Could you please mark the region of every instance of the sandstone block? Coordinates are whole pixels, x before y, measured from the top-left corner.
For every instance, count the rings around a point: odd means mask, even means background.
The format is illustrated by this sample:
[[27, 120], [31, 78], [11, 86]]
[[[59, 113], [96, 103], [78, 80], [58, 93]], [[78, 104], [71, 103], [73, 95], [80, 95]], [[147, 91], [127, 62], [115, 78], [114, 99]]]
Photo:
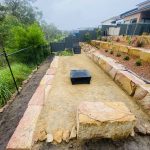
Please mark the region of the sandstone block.
[[41, 81], [40, 84], [41, 85], [52, 85], [52, 80], [53, 82], [54, 75], [44, 75], [44, 76]]
[[59, 129], [53, 134], [54, 141], [57, 143], [61, 143], [62, 142], [63, 134], [63, 130]]
[[79, 140], [83, 140], [95, 138], [103, 138], [118, 139], [126, 137], [132, 134], [133, 133], [133, 129], [135, 125], [135, 117], [128, 109], [123, 102], [82, 102], [79, 106], [77, 112], [77, 136]]
[[150, 62], [150, 52], [148, 51], [141, 51], [140, 54], [140, 58], [145, 61]]
[[19, 123], [19, 124], [11, 138], [7, 146], [7, 150], [30, 150], [32, 146], [33, 142], [33, 138], [36, 126], [36, 124], [42, 108], [41, 106], [28, 106], [27, 110], [25, 111], [24, 115]]
[[46, 75], [55, 75], [56, 73], [56, 68], [51, 68], [47, 70]]
[[30, 101], [28, 105], [36, 105], [39, 106], [37, 105], [41, 106], [44, 105], [45, 95], [45, 86], [41, 85], [39, 85], [39, 86], [36, 90]]
[[115, 81], [119, 86], [120, 84], [120, 87], [124, 90], [131, 96], [133, 96], [137, 86], [145, 83], [144, 82], [144, 81], [141, 80], [131, 73], [127, 71], [118, 71], [115, 77]]

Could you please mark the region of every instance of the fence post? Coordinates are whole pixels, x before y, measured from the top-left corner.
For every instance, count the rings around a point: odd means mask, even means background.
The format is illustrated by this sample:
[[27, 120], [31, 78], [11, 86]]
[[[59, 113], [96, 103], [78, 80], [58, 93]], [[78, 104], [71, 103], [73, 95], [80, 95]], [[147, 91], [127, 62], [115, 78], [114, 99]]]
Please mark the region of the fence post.
[[14, 76], [12, 71], [8, 57], [4, 48], [3, 49], [4, 55], [8, 65], [12, 78], [15, 86], [18, 93], [19, 95], [19, 92], [17, 84]]
[[38, 65], [36, 52], [34, 45], [33, 48], [34, 56], [36, 67], [37, 65], [37, 69], [38, 69]]

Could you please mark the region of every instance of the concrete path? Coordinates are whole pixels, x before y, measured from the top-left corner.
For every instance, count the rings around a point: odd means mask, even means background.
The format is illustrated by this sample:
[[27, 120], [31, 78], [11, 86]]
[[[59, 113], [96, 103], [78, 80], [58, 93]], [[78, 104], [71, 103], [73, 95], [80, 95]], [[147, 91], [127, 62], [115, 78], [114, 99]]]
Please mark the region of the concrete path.
[[[149, 119], [148, 117], [135, 102], [132, 98], [127, 95], [119, 86], [117, 86], [115, 82], [108, 76], [91, 60], [83, 54], [82, 55], [78, 55], [67, 57], [61, 57], [59, 61], [59, 66], [55, 77], [53, 83], [52, 88], [45, 105], [40, 117], [38, 124], [38, 128], [44, 128], [47, 134], [55, 134], [57, 130], [62, 130], [63, 132], [67, 130], [71, 131], [74, 126], [76, 126], [76, 109], [80, 102], [85, 101], [120, 101], [125, 103], [126, 105], [137, 118], [137, 127], [140, 128], [141, 124], [144, 125], [149, 126]], [[86, 69], [90, 71], [92, 75], [92, 80], [90, 85], [72, 85], [70, 81], [70, 69]]]

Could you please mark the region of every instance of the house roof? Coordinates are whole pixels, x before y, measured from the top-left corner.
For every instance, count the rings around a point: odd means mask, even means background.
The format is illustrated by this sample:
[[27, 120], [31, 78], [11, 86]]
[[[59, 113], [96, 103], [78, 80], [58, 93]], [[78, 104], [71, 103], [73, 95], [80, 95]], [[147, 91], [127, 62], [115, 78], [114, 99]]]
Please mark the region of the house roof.
[[101, 22], [101, 23], [105, 23], [105, 22], [110, 20], [115, 21], [120, 20], [120, 16], [114, 16], [116, 17], [112, 17], [108, 19]]
[[135, 14], [148, 10], [150, 10], [150, 0], [147, 0], [143, 2], [138, 4], [137, 7], [122, 14], [119, 16], [122, 18], [133, 15], [134, 14]]

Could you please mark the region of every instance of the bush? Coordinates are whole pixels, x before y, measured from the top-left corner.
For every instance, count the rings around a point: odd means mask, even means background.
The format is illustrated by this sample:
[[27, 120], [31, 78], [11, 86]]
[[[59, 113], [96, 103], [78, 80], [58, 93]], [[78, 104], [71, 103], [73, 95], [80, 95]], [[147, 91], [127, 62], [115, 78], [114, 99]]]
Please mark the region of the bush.
[[13, 40], [13, 45], [15, 49], [17, 48], [18, 50], [24, 48], [31, 47], [28, 51], [24, 51], [24, 53], [20, 53], [19, 57], [17, 57], [17, 61], [19, 58], [19, 61], [23, 62], [27, 60], [27, 59], [32, 62], [35, 58], [35, 52], [37, 56], [38, 59], [40, 57], [43, 52], [40, 48], [37, 48], [41, 45], [45, 45], [46, 43], [45, 39], [44, 34], [40, 26], [36, 23], [34, 23], [26, 28], [22, 26], [17, 27], [12, 30], [12, 31], [14, 35], [12, 42]]
[[129, 56], [125, 56], [124, 59], [125, 60], [127, 61], [131, 59], [130, 58]]
[[136, 47], [143, 47], [144, 46], [144, 42], [141, 40], [137, 40], [135, 44]]
[[141, 59], [138, 59], [135, 64], [137, 65], [135, 66], [141, 66], [142, 64], [142, 63]]
[[117, 36], [116, 42], [120, 42], [120, 38], [118, 37]]
[[116, 56], [119, 57], [121, 56], [121, 53], [119, 52], [117, 52]]
[[132, 43], [132, 38], [129, 36], [127, 36], [128, 45], [131, 45]]
[[65, 51], [58, 52], [57, 55], [60, 56], [73, 56], [73, 54], [72, 50], [63, 50]]
[[110, 50], [110, 54], [114, 54], [113, 50]]
[[[12, 76], [11, 76], [9, 68], [7, 67], [8, 68], [1, 69], [0, 72], [0, 78], [1, 76], [0, 85], [0, 106], [3, 106], [10, 97], [12, 92], [13, 93], [16, 90], [14, 84], [13, 79], [12, 81]], [[24, 81], [32, 71], [33, 67], [28, 67], [27, 65], [23, 64], [14, 64], [10, 67], [12, 67], [13, 75], [14, 73], [15, 79], [16, 81], [18, 86], [19, 86], [23, 83], [21, 82]]]
[[10, 98], [11, 94], [10, 90], [8, 89], [8, 85], [1, 77], [0, 86], [0, 107], [4, 106], [7, 102], [8, 99]]
[[89, 32], [87, 32], [84, 36], [84, 40], [89, 43], [90, 43], [91, 39], [91, 36]]
[[107, 37], [103, 37], [102, 36], [101, 41], [107, 41]]

